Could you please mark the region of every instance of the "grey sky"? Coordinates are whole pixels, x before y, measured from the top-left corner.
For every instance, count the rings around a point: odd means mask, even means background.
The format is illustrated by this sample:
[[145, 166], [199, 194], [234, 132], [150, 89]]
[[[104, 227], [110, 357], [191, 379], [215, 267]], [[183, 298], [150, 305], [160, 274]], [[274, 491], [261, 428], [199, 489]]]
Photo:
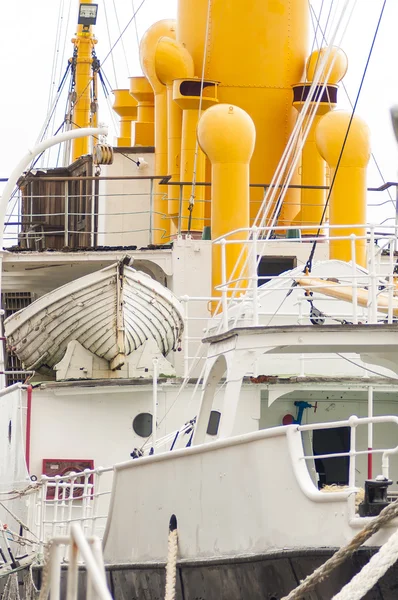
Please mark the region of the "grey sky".
[[[68, 0], [21, 0], [14, 2], [3, 0], [0, 12], [0, 65], [2, 76], [2, 91], [0, 97], [0, 127], [2, 144], [0, 150], [0, 176], [7, 176], [18, 158], [35, 140], [45, 119], [50, 83], [59, 10], [64, 6], [63, 32], [66, 28]], [[385, 179], [397, 179], [398, 154], [390, 126], [389, 109], [391, 105], [398, 102], [398, 78], [396, 72], [396, 58], [398, 54], [398, 1], [388, 0], [384, 17], [359, 104], [357, 112], [367, 120], [372, 133], [372, 147]], [[345, 86], [354, 101], [365, 64], [383, 0], [358, 0], [353, 20], [347, 33], [343, 47], [349, 58], [349, 71], [345, 79]], [[135, 27], [133, 22], [123, 38], [124, 48], [120, 42], [114, 54], [115, 67], [118, 87], [128, 87], [128, 76], [140, 74]], [[137, 17], [138, 32], [140, 37], [152, 22], [164, 18], [176, 16], [177, 0], [146, 0]], [[108, 0], [106, 5], [111, 41], [118, 37], [118, 27], [113, 6], [116, 5], [120, 28], [124, 28], [133, 13], [132, 0]], [[99, 15], [96, 33], [99, 40], [96, 51], [100, 59], [104, 59], [109, 50], [108, 32], [106, 27], [103, 0], [99, 0]], [[69, 25], [62, 71], [66, 66], [66, 59], [70, 56], [72, 48], [70, 41], [75, 27], [78, 0], [72, 0]], [[110, 56], [104, 64], [104, 70], [113, 87], [115, 81], [113, 62]], [[380, 185], [380, 177], [372, 164], [369, 170], [369, 185]], [[349, 107], [343, 90], [340, 90], [340, 108]], [[109, 114], [106, 107], [102, 107], [101, 120], [110, 122]], [[322, 0], [312, 0], [315, 11], [319, 11]], [[62, 38], [58, 53], [60, 60], [64, 51], [64, 42]], [[331, 0], [324, 0], [325, 12]], [[142, 0], [133, 0], [136, 9]], [[59, 82], [60, 64], [55, 82]], [[390, 205], [387, 217], [392, 214]], [[372, 220], [372, 210], [369, 215]]]

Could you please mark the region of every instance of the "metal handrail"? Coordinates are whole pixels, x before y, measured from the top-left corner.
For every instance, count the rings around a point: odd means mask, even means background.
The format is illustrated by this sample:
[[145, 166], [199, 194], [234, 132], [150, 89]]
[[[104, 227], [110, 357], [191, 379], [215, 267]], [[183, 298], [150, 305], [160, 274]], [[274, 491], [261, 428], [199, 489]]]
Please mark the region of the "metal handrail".
[[69, 557], [67, 573], [67, 587], [66, 596], [67, 600], [78, 600], [78, 571], [79, 563], [78, 559], [80, 554], [86, 567], [87, 577], [87, 585], [86, 600], [94, 599], [93, 591], [99, 600], [113, 600], [107, 586], [104, 562], [102, 552], [102, 546], [99, 538], [95, 537], [86, 538], [78, 524], [71, 524], [70, 535], [52, 538], [49, 554], [49, 563], [43, 567], [49, 569], [49, 578], [43, 577], [44, 586], [40, 592], [40, 599], [47, 600], [49, 593], [52, 600], [61, 600], [61, 569], [62, 559], [61, 546], [69, 546]]

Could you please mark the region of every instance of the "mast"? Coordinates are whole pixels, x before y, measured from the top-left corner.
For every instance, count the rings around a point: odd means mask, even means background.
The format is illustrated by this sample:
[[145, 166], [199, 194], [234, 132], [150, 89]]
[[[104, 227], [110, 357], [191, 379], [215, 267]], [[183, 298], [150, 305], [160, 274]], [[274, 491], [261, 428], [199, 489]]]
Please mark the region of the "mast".
[[[97, 125], [96, 81], [98, 66], [94, 51], [96, 40], [93, 33], [93, 26], [96, 20], [98, 5], [89, 0], [79, 0], [79, 10], [78, 27], [76, 37], [72, 39], [74, 46], [74, 54], [72, 59], [72, 69], [73, 77], [71, 118], [72, 122], [72, 129], [91, 127]], [[89, 137], [74, 139], [72, 147], [72, 162], [84, 155], [89, 153]]]

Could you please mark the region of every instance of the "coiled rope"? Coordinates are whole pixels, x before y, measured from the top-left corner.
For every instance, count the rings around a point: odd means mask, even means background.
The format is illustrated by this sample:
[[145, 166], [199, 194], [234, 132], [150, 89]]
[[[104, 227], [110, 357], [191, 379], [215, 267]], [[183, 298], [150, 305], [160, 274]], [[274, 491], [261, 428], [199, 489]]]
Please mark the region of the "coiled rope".
[[173, 514], [170, 519], [169, 528], [167, 561], [166, 570], [165, 600], [175, 600], [176, 592], [177, 559], [178, 549], [178, 541], [177, 520], [175, 515]]
[[[286, 596], [281, 600], [299, 600], [315, 588], [318, 584], [324, 580], [339, 566], [348, 558], [353, 555], [355, 551], [383, 527], [389, 523], [393, 519], [398, 516], [398, 501], [395, 501], [382, 510], [379, 516], [375, 518], [368, 524], [351, 540], [349, 544], [340, 549], [320, 567], [318, 568], [310, 575], [296, 588], [290, 592], [288, 596]], [[341, 598], [349, 598], [345, 596]], [[350, 596], [350, 600], [354, 598]]]

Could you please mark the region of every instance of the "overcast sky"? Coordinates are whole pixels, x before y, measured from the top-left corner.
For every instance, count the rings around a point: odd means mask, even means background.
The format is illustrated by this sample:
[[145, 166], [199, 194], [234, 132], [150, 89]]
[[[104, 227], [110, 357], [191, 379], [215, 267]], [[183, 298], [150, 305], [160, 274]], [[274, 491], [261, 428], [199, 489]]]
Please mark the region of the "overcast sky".
[[[0, 11], [0, 66], [1, 70], [0, 119], [1, 144], [0, 149], [0, 177], [6, 177], [18, 158], [35, 142], [45, 118], [55, 51], [59, 62], [55, 79], [56, 85], [72, 51], [70, 40], [75, 28], [78, 0], [2, 0]], [[397, 180], [398, 155], [390, 124], [389, 107], [398, 101], [398, 71], [396, 67], [398, 54], [398, 0], [387, 0], [387, 6], [358, 107], [358, 113], [366, 119], [371, 129], [373, 151], [386, 180]], [[353, 20], [347, 33], [343, 47], [348, 55], [350, 66], [344, 83], [354, 101], [366, 61], [383, 0], [358, 0]], [[99, 40], [96, 50], [99, 58], [104, 60], [110, 48], [109, 35], [112, 43], [116, 40], [119, 31], [114, 8], [116, 6], [120, 29], [124, 28], [133, 13], [133, 4], [137, 9], [143, 0], [105, 0], [98, 0], [99, 12], [96, 33]], [[112, 86], [128, 87], [128, 76], [140, 74], [135, 26], [132, 22], [123, 38], [124, 44], [118, 43], [113, 56], [117, 78], [116, 82], [112, 57], [106, 59], [103, 68]], [[136, 16], [139, 38], [151, 23], [159, 19], [176, 16], [177, 0], [146, 0]], [[373, 164], [369, 171], [369, 185], [378, 186], [382, 182]], [[100, 120], [111, 122], [107, 108], [102, 106]], [[57, 43], [57, 24], [60, 11], [62, 11], [61, 35]], [[340, 107], [349, 107], [344, 92], [340, 90]], [[323, 0], [312, 0], [315, 11], [319, 11]], [[105, 22], [105, 10], [109, 21], [109, 34]], [[324, 0], [324, 12], [331, 1]], [[70, 21], [67, 9], [71, 3]], [[393, 213], [390, 204], [387, 217]], [[245, 10], [245, 2], [241, 2], [241, 9]]]

